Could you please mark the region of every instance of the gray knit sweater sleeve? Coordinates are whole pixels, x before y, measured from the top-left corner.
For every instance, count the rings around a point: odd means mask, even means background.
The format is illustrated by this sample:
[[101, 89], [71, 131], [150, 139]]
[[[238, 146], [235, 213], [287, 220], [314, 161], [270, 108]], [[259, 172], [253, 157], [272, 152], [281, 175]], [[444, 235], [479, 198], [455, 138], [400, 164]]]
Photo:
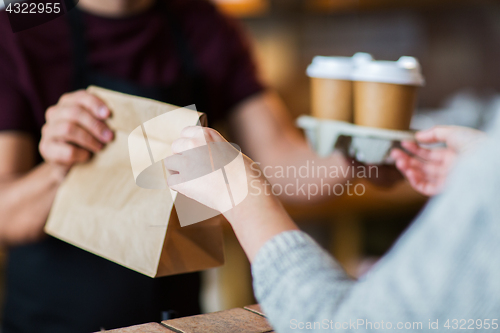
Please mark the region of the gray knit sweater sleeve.
[[284, 232], [269, 241], [259, 250], [252, 267], [255, 295], [277, 332], [348, 331], [361, 332], [405, 330], [411, 332], [428, 331], [431, 324], [433, 332], [475, 327], [475, 331], [499, 332], [498, 323], [500, 319], [500, 141], [497, 133], [473, 153], [463, 159], [452, 174], [445, 193], [433, 199], [420, 216], [405, 233], [387, 255], [364, 277], [357, 281], [349, 279], [330, 255], [325, 252], [307, 235], [299, 231]]

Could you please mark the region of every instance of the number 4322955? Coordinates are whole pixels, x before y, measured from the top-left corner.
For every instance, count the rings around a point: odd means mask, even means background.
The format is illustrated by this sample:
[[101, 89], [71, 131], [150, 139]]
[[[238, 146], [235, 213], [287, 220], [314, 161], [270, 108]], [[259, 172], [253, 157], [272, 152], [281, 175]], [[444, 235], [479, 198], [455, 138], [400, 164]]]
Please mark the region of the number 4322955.
[[471, 319], [468, 320], [464, 319], [451, 319], [453, 320], [448, 319], [443, 326], [448, 329], [463, 329], [461, 330], [470, 329], [491, 329], [495, 330], [499, 327], [498, 323], [498, 319], [479, 319], [475, 320]]
[[9, 3], [5, 10], [9, 13], [20, 14], [36, 14], [36, 13], [40, 14], [44, 13], [49, 14], [53, 13], [56, 14], [60, 13], [61, 11], [60, 3], [25, 3], [16, 2], [14, 3]]

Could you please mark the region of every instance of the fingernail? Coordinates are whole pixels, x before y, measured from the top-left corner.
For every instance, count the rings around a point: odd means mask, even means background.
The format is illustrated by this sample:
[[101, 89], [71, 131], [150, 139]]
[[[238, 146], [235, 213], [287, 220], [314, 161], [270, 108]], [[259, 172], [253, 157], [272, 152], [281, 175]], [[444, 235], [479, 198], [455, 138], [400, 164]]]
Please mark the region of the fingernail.
[[108, 116], [108, 108], [105, 106], [101, 106], [98, 111], [98, 113], [100, 117], [105, 118]]
[[102, 139], [106, 141], [106, 142], [111, 140], [113, 135], [112, 131], [108, 130], [110, 129], [106, 129], [100, 134], [102, 135]]

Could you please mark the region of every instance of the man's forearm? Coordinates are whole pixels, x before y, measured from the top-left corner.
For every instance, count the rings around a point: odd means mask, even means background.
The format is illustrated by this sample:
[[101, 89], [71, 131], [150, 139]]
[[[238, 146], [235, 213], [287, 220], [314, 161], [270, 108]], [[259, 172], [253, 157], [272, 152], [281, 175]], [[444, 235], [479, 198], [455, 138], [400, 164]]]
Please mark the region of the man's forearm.
[[[236, 109], [232, 118], [232, 125], [235, 138], [242, 145], [243, 151], [258, 163], [262, 172], [272, 185], [275, 192], [281, 199], [291, 202], [317, 201], [329, 196], [326, 192], [331, 193], [335, 184], [342, 183], [352, 178], [352, 165], [341, 154], [337, 153], [325, 158], [320, 158], [309, 146], [304, 137], [296, 127], [283, 104], [277, 95], [269, 92], [252, 98], [240, 104]], [[328, 187], [330, 191], [324, 191]]]
[[324, 200], [339, 190], [335, 188], [335, 184], [343, 184], [349, 181], [353, 178], [353, 165], [349, 165], [345, 158], [340, 153], [336, 153], [326, 158], [321, 158], [313, 152], [310, 148], [299, 145], [290, 145], [285, 148], [277, 149], [274, 155], [259, 165], [262, 170], [263, 175], [267, 178], [272, 185], [275, 193], [283, 200], [290, 203], [316, 202]]
[[0, 240], [2, 245], [13, 245], [20, 244], [36, 240], [43, 235], [43, 228], [58, 188], [64, 177], [65, 171], [55, 166], [49, 165], [44, 163], [38, 166], [28, 173], [21, 176], [14, 176], [0, 180]]

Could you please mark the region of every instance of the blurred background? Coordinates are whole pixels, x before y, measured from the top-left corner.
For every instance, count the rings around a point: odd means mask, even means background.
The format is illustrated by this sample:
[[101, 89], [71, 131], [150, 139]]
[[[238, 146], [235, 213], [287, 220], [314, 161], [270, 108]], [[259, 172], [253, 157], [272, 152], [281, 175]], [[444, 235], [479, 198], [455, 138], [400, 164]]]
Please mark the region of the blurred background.
[[[404, 55], [418, 57], [427, 83], [420, 91], [417, 111], [412, 122], [412, 128], [421, 129], [437, 124], [454, 124], [486, 129], [500, 106], [500, 24], [500, 1], [486, 0], [212, 0], [224, 11], [241, 21], [250, 36], [262, 78], [271, 87], [278, 91], [294, 117], [309, 113], [310, 97], [309, 80], [305, 73], [307, 66], [315, 55], [351, 56], [357, 52], [369, 52], [378, 60], [395, 60]], [[426, 203], [427, 198], [417, 194], [404, 181], [390, 189], [380, 189], [366, 183], [367, 192], [362, 196], [342, 197], [319, 204], [299, 206], [287, 206], [288, 211], [301, 227], [319, 241], [325, 248], [336, 256], [351, 275], [359, 276], [366, 272], [391, 246]], [[249, 265], [230, 228], [226, 225], [226, 266], [204, 272], [203, 306], [205, 313], [254, 303]]]
[[[417, 111], [412, 121], [412, 129], [425, 129], [437, 124], [461, 125], [485, 129], [500, 107], [500, 25], [500, 1], [488, 0], [220, 0], [214, 0], [221, 9], [242, 22], [251, 38], [262, 78], [279, 93], [294, 117], [310, 112], [310, 83], [305, 71], [314, 56], [351, 56], [357, 52], [369, 52], [378, 60], [395, 60], [404, 55], [418, 57], [427, 83], [419, 92]], [[286, 206], [289, 212], [302, 229], [309, 233], [339, 260], [351, 275], [359, 276], [366, 272], [392, 245], [395, 240], [418, 214], [426, 202], [426, 198], [414, 192], [405, 181], [390, 189], [382, 189], [366, 183], [366, 195], [334, 198], [323, 203], [306, 206]], [[225, 267], [205, 272], [204, 311], [225, 309], [252, 303], [251, 279], [249, 265], [229, 227], [226, 230], [226, 263]]]

